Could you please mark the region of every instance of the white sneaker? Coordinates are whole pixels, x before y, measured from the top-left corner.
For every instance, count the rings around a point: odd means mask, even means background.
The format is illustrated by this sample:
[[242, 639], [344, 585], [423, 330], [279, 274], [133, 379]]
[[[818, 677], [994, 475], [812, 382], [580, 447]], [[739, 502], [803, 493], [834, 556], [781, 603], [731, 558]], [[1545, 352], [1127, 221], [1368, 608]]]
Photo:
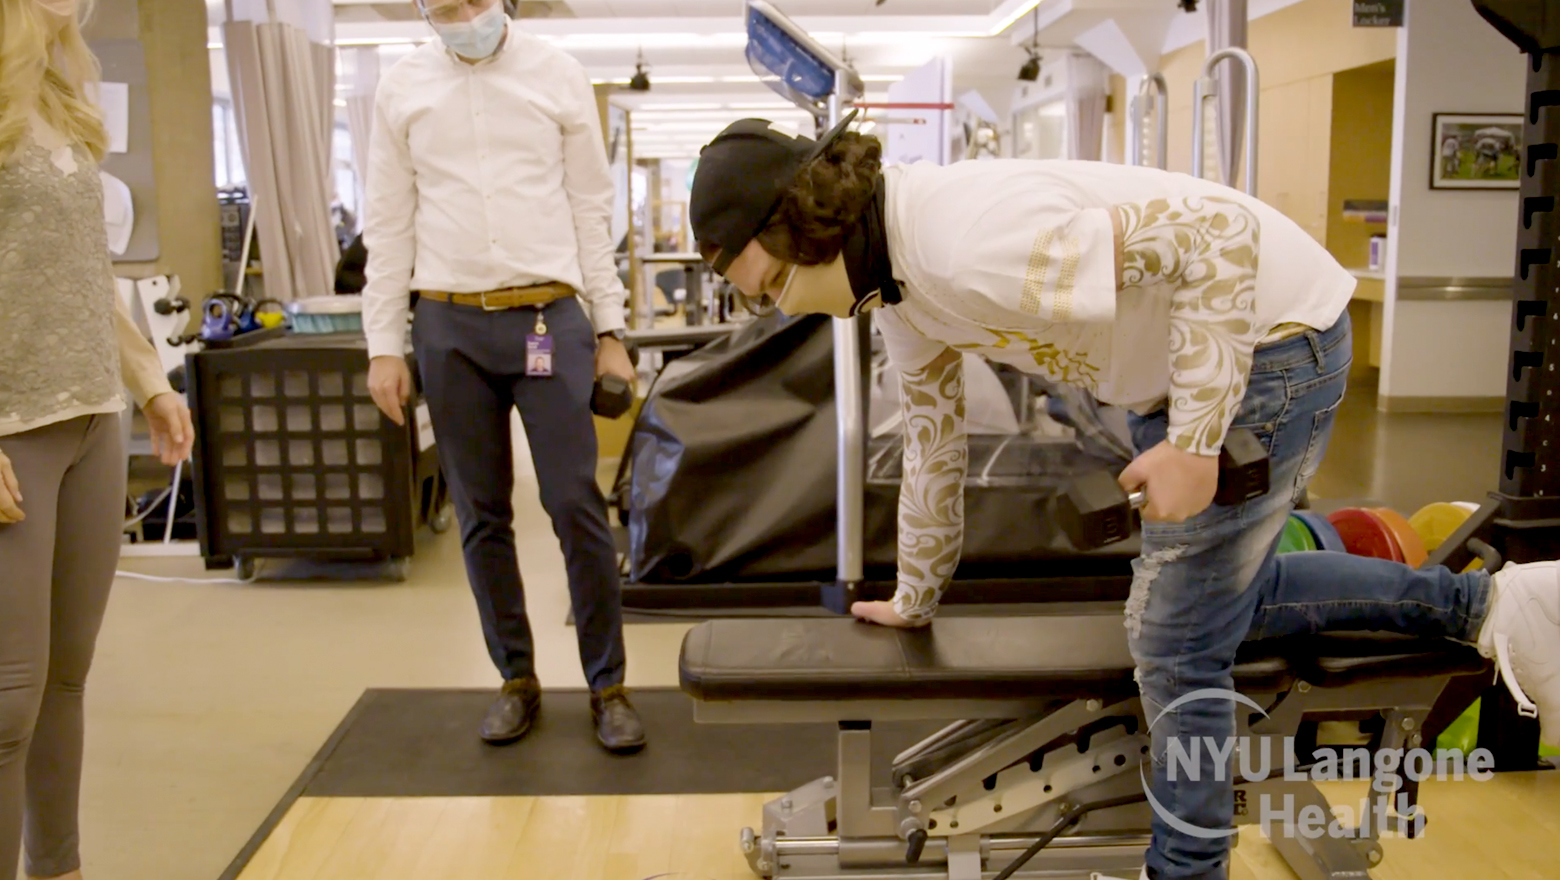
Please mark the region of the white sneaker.
[[[1127, 880], [1127, 878], [1119, 878], [1109, 876], [1096, 872], [1090, 874], [1090, 880]], [[1145, 866], [1140, 873], [1138, 880], [1148, 880], [1148, 874]]]
[[1540, 719], [1542, 742], [1560, 748], [1560, 565], [1553, 561], [1526, 564], [1508, 564], [1492, 578], [1487, 618], [1479, 634], [1477, 646], [1482, 656], [1496, 658], [1500, 675], [1517, 703], [1522, 716]]

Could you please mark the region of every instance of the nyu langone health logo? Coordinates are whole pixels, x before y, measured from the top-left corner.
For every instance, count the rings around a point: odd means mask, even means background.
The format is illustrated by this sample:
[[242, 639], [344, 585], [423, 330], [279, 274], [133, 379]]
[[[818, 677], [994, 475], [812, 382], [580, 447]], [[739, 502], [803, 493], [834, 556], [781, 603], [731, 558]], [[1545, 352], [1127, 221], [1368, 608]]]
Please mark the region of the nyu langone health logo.
[[[1315, 762], [1304, 766], [1296, 762], [1295, 738], [1291, 736], [1190, 737], [1171, 734], [1165, 738], [1165, 772], [1169, 782], [1198, 781], [1207, 777], [1217, 782], [1258, 783], [1269, 781], [1288, 783], [1370, 780], [1372, 795], [1361, 804], [1357, 816], [1348, 805], [1333, 806], [1330, 811], [1313, 802], [1297, 808], [1294, 790], [1280, 793], [1257, 790], [1257, 823], [1269, 832], [1312, 839], [1357, 837], [1375, 827], [1381, 832], [1392, 832], [1387, 809], [1396, 793], [1395, 811], [1406, 835], [1422, 836], [1425, 825], [1424, 813], [1399, 790], [1402, 780], [1492, 780], [1495, 761], [1488, 749], [1476, 749], [1466, 755], [1459, 751], [1432, 752], [1424, 748], [1394, 749], [1341, 748], [1317, 751]], [[1267, 718], [1267, 712], [1247, 695], [1218, 688], [1197, 690], [1172, 701], [1149, 722], [1150, 732], [1166, 718], [1188, 704], [1207, 701], [1228, 701]], [[1205, 840], [1237, 835], [1236, 828], [1205, 828], [1180, 818], [1156, 798], [1146, 775], [1142, 784], [1153, 812], [1175, 831]], [[1251, 819], [1251, 792], [1236, 790], [1236, 816]], [[1274, 750], [1282, 751], [1280, 768], [1275, 769]]]

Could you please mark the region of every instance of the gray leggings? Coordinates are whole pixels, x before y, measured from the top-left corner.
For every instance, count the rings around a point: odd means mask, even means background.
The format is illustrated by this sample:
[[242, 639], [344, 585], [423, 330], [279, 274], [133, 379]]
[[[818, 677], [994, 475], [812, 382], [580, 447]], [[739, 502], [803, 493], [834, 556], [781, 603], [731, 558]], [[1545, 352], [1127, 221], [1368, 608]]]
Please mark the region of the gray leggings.
[[118, 558], [126, 476], [119, 414], [84, 416], [14, 435], [0, 436], [0, 448], [11, 460], [22, 492], [25, 521], [0, 526], [0, 880], [14, 880], [25, 822], [27, 873], [34, 877], [55, 877], [79, 869], [78, 807], [83, 751], [83, 691]]

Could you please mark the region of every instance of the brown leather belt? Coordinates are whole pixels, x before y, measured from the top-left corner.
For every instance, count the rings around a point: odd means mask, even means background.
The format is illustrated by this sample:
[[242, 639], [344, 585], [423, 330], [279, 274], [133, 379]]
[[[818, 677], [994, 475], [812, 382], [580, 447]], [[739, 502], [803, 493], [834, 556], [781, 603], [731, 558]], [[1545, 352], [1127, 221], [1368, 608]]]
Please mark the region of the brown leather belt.
[[577, 292], [569, 285], [557, 281], [523, 287], [515, 287], [477, 293], [457, 293], [427, 290], [418, 291], [420, 298], [458, 305], [481, 308], [488, 311], [498, 311], [518, 308], [544, 306], [558, 300], [574, 296]]

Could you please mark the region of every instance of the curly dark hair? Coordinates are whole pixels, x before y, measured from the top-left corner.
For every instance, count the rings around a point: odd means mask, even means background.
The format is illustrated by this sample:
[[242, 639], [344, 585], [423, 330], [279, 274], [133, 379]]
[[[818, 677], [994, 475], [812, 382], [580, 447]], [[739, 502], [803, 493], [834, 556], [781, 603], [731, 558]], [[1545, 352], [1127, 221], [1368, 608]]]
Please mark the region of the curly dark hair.
[[798, 265], [817, 265], [831, 261], [841, 252], [847, 233], [872, 202], [876, 180], [881, 168], [882, 146], [876, 138], [855, 132], [845, 132], [819, 157], [799, 171], [796, 179], [783, 197], [773, 217], [757, 237], [761, 246], [776, 258]]

